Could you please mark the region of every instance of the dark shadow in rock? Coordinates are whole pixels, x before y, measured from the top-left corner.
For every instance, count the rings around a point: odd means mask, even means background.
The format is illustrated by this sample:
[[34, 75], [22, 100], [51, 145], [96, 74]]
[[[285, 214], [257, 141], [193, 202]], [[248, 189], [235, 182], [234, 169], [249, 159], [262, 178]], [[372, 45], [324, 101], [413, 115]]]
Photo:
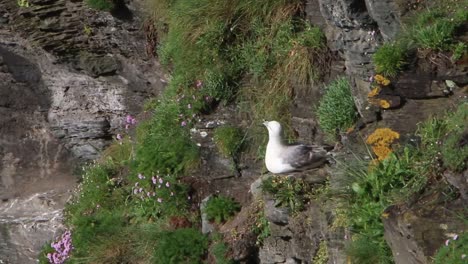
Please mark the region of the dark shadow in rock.
[[33, 83], [37, 84], [41, 79], [41, 73], [37, 66], [33, 64], [25, 58], [11, 52], [7, 49], [0, 46], [0, 56], [3, 57], [3, 62], [7, 67], [9, 71], [17, 82], [29, 83]]
[[110, 11], [111, 15], [118, 19], [131, 22], [132, 20], [133, 22], [133, 14], [129, 8], [126, 5], [124, 0], [117, 0], [113, 3], [115, 4], [113, 10]]

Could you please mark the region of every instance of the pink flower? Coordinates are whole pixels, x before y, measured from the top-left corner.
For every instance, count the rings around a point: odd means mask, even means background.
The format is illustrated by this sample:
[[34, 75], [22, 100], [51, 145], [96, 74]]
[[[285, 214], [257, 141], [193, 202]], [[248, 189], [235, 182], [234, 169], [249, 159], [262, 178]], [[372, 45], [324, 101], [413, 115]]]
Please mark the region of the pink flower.
[[123, 138], [121, 134], [117, 134], [116, 137], [117, 140], [122, 140], [122, 138]]
[[448, 238], [445, 242], [445, 245], [448, 246], [450, 241]]
[[143, 190], [143, 188], [139, 188], [138, 191], [140, 194]]
[[196, 80], [196, 87], [199, 88], [202, 86], [203, 86], [203, 84], [201, 80]]
[[170, 183], [168, 182], [167, 181], [165, 185], [167, 186], [165, 187], [170, 187]]
[[453, 240], [457, 240], [458, 239], [458, 235], [456, 233], [453, 237]]
[[160, 203], [162, 203], [162, 198], [158, 198], [157, 201]]
[[189, 103], [187, 106], [188, 109], [191, 109], [192, 107], [191, 103], [190, 105]]
[[162, 178], [159, 178], [159, 183], [163, 184], [162, 183], [164, 182]]
[[151, 179], [153, 184], [156, 184], [157, 182], [156, 178], [155, 178], [153, 175]]
[[186, 121], [182, 121], [181, 124], [182, 127], [184, 127], [188, 124], [187, 123]]
[[145, 179], [145, 176], [140, 173], [138, 175], [139, 180], [140, 179]]

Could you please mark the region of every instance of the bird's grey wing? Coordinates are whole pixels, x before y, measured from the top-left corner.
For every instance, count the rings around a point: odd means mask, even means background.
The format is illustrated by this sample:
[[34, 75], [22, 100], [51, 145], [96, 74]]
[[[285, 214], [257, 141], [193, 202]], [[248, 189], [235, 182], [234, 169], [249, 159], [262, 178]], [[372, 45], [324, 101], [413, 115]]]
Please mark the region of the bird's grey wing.
[[323, 164], [326, 160], [326, 151], [322, 148], [314, 148], [314, 147], [302, 144], [294, 145], [287, 146], [281, 156], [285, 163], [290, 164], [293, 168], [299, 169], [317, 167]]

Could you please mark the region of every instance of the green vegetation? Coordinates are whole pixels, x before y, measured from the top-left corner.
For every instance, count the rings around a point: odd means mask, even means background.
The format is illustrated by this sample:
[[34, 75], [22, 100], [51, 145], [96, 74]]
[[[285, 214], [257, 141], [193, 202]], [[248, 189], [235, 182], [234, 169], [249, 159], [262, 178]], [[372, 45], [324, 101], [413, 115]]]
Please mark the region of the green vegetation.
[[[209, 111], [213, 105], [238, 100], [244, 115], [254, 124], [259, 124], [262, 119], [273, 119], [288, 123], [289, 119], [284, 110], [288, 108], [292, 101], [293, 89], [306, 89], [312, 81], [318, 79], [321, 73], [316, 66], [324, 61], [325, 40], [324, 35], [318, 28], [311, 26], [298, 16], [302, 3], [296, 0], [292, 1], [276, 0], [264, 2], [254, 2], [247, 0], [233, 1], [229, 3], [206, 0], [196, 1], [181, 0], [172, 2], [154, 0], [150, 2], [154, 8], [154, 17], [161, 40], [158, 50], [159, 59], [172, 73], [172, 79], [168, 89], [195, 109], [202, 111]], [[252, 143], [252, 149], [258, 149], [258, 146], [266, 141], [266, 135], [258, 126], [252, 125], [246, 132]]]
[[[328, 263], [329, 258], [327, 242], [324, 240], [322, 240], [319, 245], [319, 248], [316, 254], [313, 259], [312, 263], [317, 264], [324, 264]], [[361, 262], [357, 262], [355, 263], [359, 263]]]
[[403, 48], [402, 44], [396, 43], [385, 43], [380, 47], [373, 56], [373, 60], [377, 72], [386, 76], [393, 77], [397, 75], [402, 69], [405, 63], [405, 58], [407, 50]]
[[455, 43], [453, 50], [454, 50], [451, 59], [454, 61], [456, 61], [460, 59], [465, 55], [468, 53], [468, 46], [466, 43], [460, 42], [456, 44]]
[[463, 40], [457, 40], [459, 29], [464, 23], [468, 22], [468, 11], [466, 8], [467, 3], [466, 0], [456, 0], [447, 5], [441, 2], [430, 5], [424, 10], [415, 12], [406, 23], [405, 29], [396, 40], [390, 43], [386, 43], [377, 50], [373, 57], [373, 61], [377, 72], [389, 77], [395, 77], [406, 63], [406, 58], [410, 52], [420, 49], [429, 49], [435, 52], [449, 52], [454, 50], [452, 57], [454, 61], [460, 59], [462, 55], [466, 53], [466, 45]]
[[177, 229], [173, 231], [168, 231], [159, 233], [157, 245], [154, 252], [154, 263], [161, 264], [177, 264], [181, 263], [191, 264], [202, 263], [201, 259], [208, 249], [208, 239], [197, 230], [190, 228], [183, 228], [181, 229]]
[[378, 263], [380, 264], [393, 263], [390, 251], [383, 240], [378, 243], [364, 236], [359, 236], [347, 246], [346, 251], [347, 255], [349, 256], [352, 263], [367, 264], [373, 264]]
[[320, 101], [317, 111], [318, 120], [323, 131], [331, 138], [335, 138], [338, 132], [344, 132], [354, 124], [357, 118], [357, 112], [351, 92], [349, 83], [346, 78], [338, 78], [325, 87], [325, 93]]
[[255, 222], [253, 228], [253, 232], [257, 235], [257, 239], [256, 244], [258, 245], [262, 245], [264, 240], [268, 237], [270, 236], [270, 224], [268, 220], [265, 215], [264, 211], [263, 204], [261, 205], [258, 211], [255, 215]]
[[225, 221], [235, 214], [240, 208], [240, 204], [235, 201], [231, 198], [223, 196], [217, 196], [209, 199], [204, 210], [204, 214], [205, 212], [208, 220], [214, 220], [217, 224], [221, 223]]
[[90, 7], [94, 9], [104, 11], [108, 11], [112, 10], [115, 6], [114, 0], [86, 0], [86, 4]]
[[297, 212], [303, 209], [306, 201], [307, 185], [300, 179], [296, 179], [292, 177], [284, 176], [273, 176], [267, 178], [263, 180], [261, 185], [262, 191], [272, 194], [276, 202], [276, 206], [280, 206], [287, 207], [293, 212]]
[[219, 234], [215, 233], [212, 238], [213, 242], [213, 243], [210, 250], [211, 254], [214, 256], [216, 264], [233, 264], [234, 262], [226, 257], [227, 253], [228, 255], [228, 249], [229, 251], [227, 244], [222, 241], [222, 236]]
[[[443, 118], [432, 118], [419, 126], [418, 134], [422, 139], [422, 148], [426, 150], [423, 154], [424, 158], [428, 164], [438, 164], [438, 159], [441, 158], [443, 162], [442, 167], [437, 169], [439, 170], [446, 168], [458, 172], [462, 171], [467, 168], [468, 150], [463, 141], [466, 136], [466, 132], [468, 128], [468, 103], [462, 103], [453, 113], [449, 113]], [[430, 165], [428, 168], [432, 168]]]
[[463, 233], [446, 241], [447, 245], [442, 245], [437, 252], [434, 257], [434, 264], [462, 264], [467, 262], [468, 256], [467, 251], [468, 253], [468, 233]]
[[242, 145], [244, 136], [242, 132], [239, 128], [232, 126], [222, 126], [215, 129], [213, 138], [216, 145], [221, 154], [222, 154], [226, 157], [231, 157], [235, 158], [241, 150]]
[[383, 160], [366, 161], [357, 159], [353, 162], [348, 161], [339, 163], [343, 171], [343, 179], [339, 181], [345, 184], [343, 188], [337, 191], [338, 195], [339, 211], [340, 225], [347, 227], [354, 233], [352, 242], [346, 250], [354, 263], [391, 263], [390, 251], [384, 240], [382, 218], [387, 217], [384, 211], [389, 205], [404, 203], [427, 187], [427, 182], [440, 178], [442, 172], [447, 169], [455, 171], [463, 171], [466, 167], [466, 161], [468, 157], [466, 147], [460, 145], [461, 139], [468, 126], [468, 104], [463, 103], [452, 113], [447, 114], [441, 118], [431, 118], [419, 126], [418, 134], [421, 138], [421, 144], [416, 147], [406, 147], [392, 152]]
[[137, 172], [149, 175], [159, 172], [182, 173], [195, 166], [198, 161], [198, 149], [194, 142], [190, 140], [190, 133], [183, 122], [188, 123], [192, 121], [186, 121], [179, 116], [184, 115], [184, 110], [176, 101], [169, 99], [165, 99], [154, 107], [154, 115], [149, 121], [145, 122], [138, 127], [138, 132], [136, 154]]

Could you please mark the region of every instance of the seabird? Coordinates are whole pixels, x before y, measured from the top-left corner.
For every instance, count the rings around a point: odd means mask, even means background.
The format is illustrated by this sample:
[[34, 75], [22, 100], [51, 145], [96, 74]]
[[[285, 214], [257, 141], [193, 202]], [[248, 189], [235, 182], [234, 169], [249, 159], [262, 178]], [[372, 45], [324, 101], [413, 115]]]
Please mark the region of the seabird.
[[269, 135], [269, 140], [266, 148], [265, 163], [268, 170], [273, 173], [285, 173], [297, 171], [301, 171], [318, 167], [324, 164], [327, 160], [327, 150], [323, 147], [307, 145], [299, 143], [289, 144], [284, 144], [282, 137], [282, 128], [280, 123], [276, 121], [265, 121], [263, 124], [267, 127]]

